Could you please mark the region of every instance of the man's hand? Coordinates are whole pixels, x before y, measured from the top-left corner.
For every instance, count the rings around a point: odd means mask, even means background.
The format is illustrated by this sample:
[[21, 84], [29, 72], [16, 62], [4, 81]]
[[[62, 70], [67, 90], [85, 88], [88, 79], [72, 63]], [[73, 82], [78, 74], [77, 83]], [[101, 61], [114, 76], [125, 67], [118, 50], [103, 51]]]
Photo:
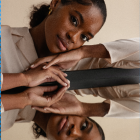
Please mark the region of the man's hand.
[[83, 54], [80, 48], [74, 50], [72, 50], [68, 52], [63, 53], [56, 55], [46, 57], [37, 59], [31, 66], [30, 68], [35, 68], [41, 64], [49, 62], [47, 63], [49, 64], [45, 64], [43, 67], [43, 69], [46, 69], [53, 65], [55, 65], [59, 67], [61, 69], [67, 69], [72, 67], [76, 65], [78, 61], [80, 61], [81, 60], [83, 56], [82, 56]]
[[62, 98], [62, 99], [57, 102], [49, 107], [39, 108], [41, 107], [34, 107], [35, 109], [44, 113], [50, 113], [61, 114], [76, 115], [83, 116], [84, 114], [83, 109], [82, 102], [79, 101], [76, 97], [76, 96], [69, 94], [66, 93]]

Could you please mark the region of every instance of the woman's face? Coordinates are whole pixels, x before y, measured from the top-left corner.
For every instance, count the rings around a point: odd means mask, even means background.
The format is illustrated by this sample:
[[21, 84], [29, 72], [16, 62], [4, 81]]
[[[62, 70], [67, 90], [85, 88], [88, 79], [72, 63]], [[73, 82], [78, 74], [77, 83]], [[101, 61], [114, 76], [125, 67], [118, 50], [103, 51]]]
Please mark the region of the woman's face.
[[[101, 13], [99, 9], [92, 5], [91, 6], [87, 6], [79, 4], [76, 2], [71, 3], [73, 4], [63, 6], [59, 1], [55, 6], [51, 6], [53, 11], [47, 18], [45, 22], [45, 34], [47, 46], [51, 53], [58, 53], [67, 51], [81, 47], [84, 43], [94, 37], [96, 33], [100, 30], [101, 27], [103, 22], [103, 18]], [[56, 0], [52, 0], [54, 1]]]
[[71, 116], [55, 115], [53, 114], [50, 118], [48, 123], [47, 125], [46, 132], [48, 140], [101, 140], [101, 137], [97, 127], [96, 128], [96, 124], [92, 122], [87, 118], [85, 117]]

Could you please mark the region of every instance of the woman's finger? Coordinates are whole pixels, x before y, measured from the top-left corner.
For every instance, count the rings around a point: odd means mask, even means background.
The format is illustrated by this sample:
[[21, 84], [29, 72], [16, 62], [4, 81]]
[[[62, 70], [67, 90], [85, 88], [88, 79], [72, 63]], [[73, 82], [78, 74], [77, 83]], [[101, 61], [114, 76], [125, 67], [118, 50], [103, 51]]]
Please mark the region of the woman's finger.
[[57, 56], [55, 55], [51, 56], [50, 56], [37, 59], [30, 67], [31, 68], [35, 68], [40, 65], [44, 63], [49, 62]]
[[59, 87], [57, 86], [43, 86], [41, 87], [44, 93], [45, 92], [50, 92], [54, 91]]
[[67, 80], [63, 81], [59, 76], [55, 75], [57, 74], [51, 73], [51, 77], [54, 79], [63, 86], [68, 86], [67, 82], [68, 84], [68, 80], [66, 83], [65, 81]]
[[49, 62], [49, 63], [43, 66], [43, 69], [46, 69], [53, 65], [57, 64], [59, 61], [59, 57], [58, 59], [59, 56], [60, 55], [56, 56], [50, 61]]
[[53, 69], [53, 73], [61, 78], [61, 80], [62, 80], [69, 85], [70, 83], [70, 81], [64, 77], [67, 77], [67, 74], [58, 69]]
[[52, 96], [51, 102], [50, 106], [51, 105], [60, 100], [63, 96], [65, 92], [68, 88], [69, 87], [64, 87], [60, 89], [57, 93]]
[[33, 107], [31, 108], [41, 112], [46, 113], [52, 113], [50, 112], [52, 111], [46, 110], [42, 107], [31, 106]]
[[46, 107], [44, 107], [44, 109], [46, 112], [58, 114], [64, 114], [60, 112], [58, 108]]
[[60, 67], [58, 66], [54, 66], [55, 68], [54, 67], [53, 72], [56, 74], [63, 75], [65, 77], [69, 76], [58, 68]]

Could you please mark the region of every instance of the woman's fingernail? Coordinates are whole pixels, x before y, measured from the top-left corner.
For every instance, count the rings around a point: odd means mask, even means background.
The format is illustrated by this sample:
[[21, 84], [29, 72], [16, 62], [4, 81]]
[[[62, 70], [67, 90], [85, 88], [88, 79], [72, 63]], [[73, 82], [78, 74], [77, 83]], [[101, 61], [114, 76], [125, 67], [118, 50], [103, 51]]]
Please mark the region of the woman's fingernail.
[[44, 108], [45, 111], [48, 109]]
[[48, 67], [44, 66], [43, 65], [43, 69], [46, 69]]
[[34, 110], [35, 110], [35, 108], [31, 108]]
[[69, 76], [65, 73], [64, 74], [65, 76]]
[[32, 64], [31, 67], [32, 69], [34, 66], [34, 64]]
[[71, 83], [69, 82], [71, 81], [67, 80], [69, 84]]
[[65, 83], [65, 86], [67, 86], [67, 83]]

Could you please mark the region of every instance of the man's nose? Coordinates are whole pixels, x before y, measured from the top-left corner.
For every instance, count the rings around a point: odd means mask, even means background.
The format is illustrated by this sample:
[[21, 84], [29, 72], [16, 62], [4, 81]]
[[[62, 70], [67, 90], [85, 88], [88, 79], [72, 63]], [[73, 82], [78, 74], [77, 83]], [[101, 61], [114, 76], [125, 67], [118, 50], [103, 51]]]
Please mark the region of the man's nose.
[[81, 135], [81, 131], [77, 126], [73, 124], [70, 129], [70, 136], [73, 137], [80, 137]]
[[68, 31], [66, 35], [69, 41], [70, 39], [71, 43], [76, 43], [78, 41], [80, 34], [80, 32], [78, 31]]

